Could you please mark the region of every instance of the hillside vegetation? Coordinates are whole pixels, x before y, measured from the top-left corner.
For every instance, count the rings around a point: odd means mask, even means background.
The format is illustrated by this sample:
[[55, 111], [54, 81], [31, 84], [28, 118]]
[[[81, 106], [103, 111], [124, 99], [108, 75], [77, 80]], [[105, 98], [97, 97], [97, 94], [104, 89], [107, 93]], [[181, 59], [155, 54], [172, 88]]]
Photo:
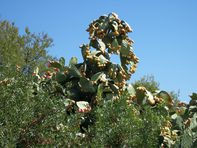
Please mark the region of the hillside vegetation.
[[[89, 43], [80, 45], [83, 60], [80, 64], [76, 57], [72, 57], [68, 65], [65, 65], [65, 60], [63, 57], [58, 60], [47, 54], [46, 49], [52, 45], [52, 39], [46, 34], [32, 34], [27, 27], [24, 35], [20, 35], [17, 27], [7, 21], [0, 21], [0, 118], [0, 147], [97, 147], [107, 147], [162, 148], [193, 148], [197, 147], [197, 93], [192, 93], [190, 103], [184, 103], [178, 100], [174, 94], [160, 89], [158, 84], [153, 77], [145, 77], [132, 84], [128, 83], [137, 69], [138, 59], [134, 52], [133, 45], [134, 41], [129, 38], [128, 33], [132, 32], [132, 28], [124, 21], [120, 19], [116, 13], [111, 13], [108, 15], [103, 15], [89, 24], [87, 31], [89, 34]], [[120, 63], [113, 63], [110, 58], [113, 54], [118, 55], [120, 59]]]

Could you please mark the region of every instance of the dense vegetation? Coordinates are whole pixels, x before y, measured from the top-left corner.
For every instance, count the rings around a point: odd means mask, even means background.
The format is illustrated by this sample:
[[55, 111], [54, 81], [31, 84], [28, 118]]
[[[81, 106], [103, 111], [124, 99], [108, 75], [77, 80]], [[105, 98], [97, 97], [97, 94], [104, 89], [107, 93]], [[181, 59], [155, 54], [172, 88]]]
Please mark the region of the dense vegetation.
[[[24, 35], [18, 34], [18, 28], [6, 21], [0, 21], [0, 103], [0, 147], [36, 147], [40, 146], [47, 147], [137, 147], [135, 148], [159, 147], [163, 148], [170, 147], [185, 147], [183, 148], [197, 147], [197, 93], [191, 94], [191, 101], [187, 104], [179, 101], [173, 93], [159, 90], [159, 86], [153, 77], [148, 76], [141, 79], [132, 84], [127, 83], [136, 69], [139, 61], [133, 50], [133, 41], [128, 37], [128, 33], [132, 31], [131, 27], [124, 21], [119, 19], [116, 13], [111, 13], [108, 15], [101, 16], [90, 24], [87, 30], [90, 36], [90, 42], [80, 46], [84, 62], [78, 63], [76, 56], [70, 59], [69, 65], [65, 65], [65, 59], [63, 58], [56, 60], [47, 54], [46, 49], [52, 45], [52, 40], [45, 34], [32, 34], [27, 28]], [[120, 63], [115, 63], [111, 62], [110, 58], [112, 54], [118, 55], [120, 59]]]

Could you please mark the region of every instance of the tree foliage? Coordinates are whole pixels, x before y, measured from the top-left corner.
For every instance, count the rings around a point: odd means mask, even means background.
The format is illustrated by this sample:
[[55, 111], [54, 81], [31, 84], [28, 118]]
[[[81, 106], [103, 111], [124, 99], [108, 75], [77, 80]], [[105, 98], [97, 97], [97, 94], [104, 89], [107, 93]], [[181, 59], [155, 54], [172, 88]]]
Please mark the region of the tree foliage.
[[136, 88], [142, 86], [146, 87], [146, 89], [153, 93], [154, 91], [159, 90], [159, 83], [156, 81], [155, 80], [153, 75], [147, 75], [141, 78], [141, 79], [134, 82], [133, 84], [134, 88]]
[[25, 34], [20, 36], [18, 28], [12, 23], [12, 24], [5, 20], [4, 21], [0, 21], [0, 65], [6, 66], [7, 65], [17, 65], [22, 68], [23, 71], [27, 73], [32, 73], [35, 68], [38, 67], [41, 69], [45, 68], [44, 67], [44, 63], [46, 63], [50, 58], [51, 60], [51, 56], [48, 55], [46, 49], [52, 45], [52, 39], [47, 36], [49, 35], [42, 33], [37, 35], [30, 32], [28, 28], [25, 29]]

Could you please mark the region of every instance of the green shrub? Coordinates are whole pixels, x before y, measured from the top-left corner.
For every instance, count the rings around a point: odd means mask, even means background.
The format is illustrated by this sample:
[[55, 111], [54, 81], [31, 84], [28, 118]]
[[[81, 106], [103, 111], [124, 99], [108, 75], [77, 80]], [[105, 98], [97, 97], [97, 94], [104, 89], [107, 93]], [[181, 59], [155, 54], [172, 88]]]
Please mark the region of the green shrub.
[[97, 108], [96, 113], [96, 122], [94, 126], [93, 130], [95, 134], [93, 141], [94, 145], [98, 147], [102, 146], [103, 147], [145, 147], [158, 147], [159, 143], [158, 139], [160, 132], [160, 128], [163, 124], [166, 118], [162, 113], [156, 112], [160, 109], [157, 107], [153, 109], [149, 106], [139, 106], [134, 104], [128, 105], [126, 101], [126, 97], [122, 96], [121, 99], [114, 101], [109, 101], [104, 103], [102, 107]]

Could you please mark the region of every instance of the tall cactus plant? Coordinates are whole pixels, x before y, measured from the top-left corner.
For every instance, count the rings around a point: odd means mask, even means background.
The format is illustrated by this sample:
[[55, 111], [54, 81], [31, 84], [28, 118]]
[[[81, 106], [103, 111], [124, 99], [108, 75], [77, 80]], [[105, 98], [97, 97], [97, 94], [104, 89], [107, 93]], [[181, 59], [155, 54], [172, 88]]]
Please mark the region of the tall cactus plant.
[[[59, 61], [50, 61], [48, 65], [49, 69], [41, 79], [36, 70], [34, 74], [40, 81], [43, 77], [41, 84], [45, 86], [51, 94], [60, 96], [66, 100], [66, 105], [69, 111], [74, 108], [70, 106], [77, 105], [80, 109], [81, 105], [80, 104], [85, 104], [89, 103], [90, 107], [92, 107], [101, 102], [108, 100], [114, 100], [120, 98], [120, 95], [124, 94], [127, 98], [129, 102], [134, 102], [140, 105], [147, 103], [153, 106], [158, 103], [165, 101], [167, 106], [170, 107], [172, 103], [172, 98], [164, 91], [157, 93], [152, 94], [145, 87], [141, 86], [135, 89], [134, 89], [132, 85], [125, 83], [130, 79], [132, 75], [136, 70], [137, 64], [139, 60], [134, 53], [133, 48], [133, 41], [128, 37], [128, 33], [132, 31], [131, 27], [124, 21], [119, 19], [117, 14], [111, 13], [108, 15], [101, 16], [97, 19], [90, 23], [88, 28], [89, 36], [90, 41], [89, 44], [83, 44], [80, 46], [83, 59], [83, 63], [79, 63], [76, 57], [71, 58], [68, 66], [65, 66], [65, 59], [61, 57]], [[120, 59], [120, 63], [113, 63], [110, 58], [112, 54], [118, 55]]]
[[[59, 70], [53, 74], [50, 74], [52, 80], [56, 80], [58, 82], [57, 85], [62, 89], [59, 89], [65, 98], [75, 101], [86, 101], [93, 105], [97, 103], [102, 100], [113, 99], [118, 98], [126, 84], [126, 81], [130, 79], [131, 75], [135, 72], [138, 61], [138, 59], [133, 51], [133, 41], [128, 37], [128, 33], [132, 31], [131, 27], [124, 21], [119, 19], [117, 14], [113, 13], [108, 14], [100, 17], [92, 22], [89, 26], [87, 30], [89, 33], [89, 37], [90, 41], [89, 44], [84, 44], [80, 46], [84, 62], [78, 63], [75, 57], [71, 58], [69, 66], [65, 66], [65, 61], [62, 57], [59, 62], [55, 61], [50, 61], [48, 66]], [[121, 63], [115, 63], [111, 62], [110, 58], [112, 54], [120, 55], [119, 56]]]

